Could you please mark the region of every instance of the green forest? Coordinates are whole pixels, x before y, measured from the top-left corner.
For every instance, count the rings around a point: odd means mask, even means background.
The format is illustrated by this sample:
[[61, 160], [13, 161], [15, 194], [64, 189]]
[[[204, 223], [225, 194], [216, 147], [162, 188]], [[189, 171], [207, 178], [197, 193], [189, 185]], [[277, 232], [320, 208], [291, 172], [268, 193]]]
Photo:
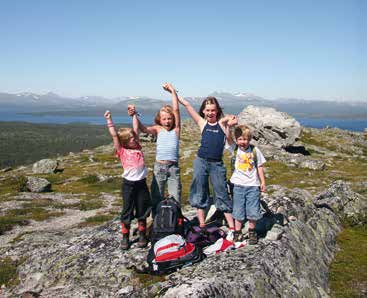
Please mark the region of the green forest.
[[78, 152], [82, 150], [92, 148], [111, 143], [111, 138], [105, 125], [101, 125], [79, 124], [80, 123], [70, 124], [38, 124], [22, 122], [0, 122], [0, 168], [10, 167], [29, 164], [44, 158], [49, 158], [67, 154], [70, 152]]

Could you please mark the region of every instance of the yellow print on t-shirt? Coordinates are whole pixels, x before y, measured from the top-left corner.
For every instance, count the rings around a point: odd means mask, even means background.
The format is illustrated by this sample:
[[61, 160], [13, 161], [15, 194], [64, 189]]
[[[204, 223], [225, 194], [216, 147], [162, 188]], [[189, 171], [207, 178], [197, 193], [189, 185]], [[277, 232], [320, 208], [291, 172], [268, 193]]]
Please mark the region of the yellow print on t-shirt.
[[246, 172], [247, 171], [251, 171], [253, 168], [253, 154], [251, 153], [240, 153], [237, 158], [236, 169], [239, 170]]

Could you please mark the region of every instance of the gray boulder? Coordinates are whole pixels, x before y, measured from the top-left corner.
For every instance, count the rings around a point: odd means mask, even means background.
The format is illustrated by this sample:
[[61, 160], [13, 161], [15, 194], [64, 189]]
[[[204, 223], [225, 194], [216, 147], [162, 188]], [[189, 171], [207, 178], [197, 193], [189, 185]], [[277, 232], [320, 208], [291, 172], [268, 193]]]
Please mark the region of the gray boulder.
[[58, 165], [58, 161], [50, 159], [43, 159], [39, 161], [35, 163], [34, 162], [32, 169], [33, 173], [42, 174], [44, 174], [55, 173], [57, 169]]
[[27, 178], [26, 187], [30, 192], [36, 193], [47, 192], [51, 191], [51, 183], [47, 180], [43, 178], [33, 177], [29, 176], [31, 177], [25, 177]]
[[302, 168], [309, 169], [317, 171], [321, 171], [325, 170], [326, 166], [326, 165], [323, 161], [319, 160], [311, 159], [305, 159], [299, 163], [299, 167]]
[[341, 217], [346, 219], [355, 224], [366, 223], [367, 213], [367, 199], [361, 195], [357, 193], [353, 192], [349, 185], [343, 181], [339, 180], [332, 183], [328, 190], [318, 195], [314, 200], [315, 205], [328, 208]]
[[253, 129], [253, 138], [260, 144], [271, 144], [279, 148], [285, 148], [293, 145], [300, 136], [302, 129], [301, 125], [294, 118], [283, 112], [276, 111], [274, 108], [255, 106], [250, 105], [243, 110], [238, 116], [239, 124], [245, 124], [249, 126]]

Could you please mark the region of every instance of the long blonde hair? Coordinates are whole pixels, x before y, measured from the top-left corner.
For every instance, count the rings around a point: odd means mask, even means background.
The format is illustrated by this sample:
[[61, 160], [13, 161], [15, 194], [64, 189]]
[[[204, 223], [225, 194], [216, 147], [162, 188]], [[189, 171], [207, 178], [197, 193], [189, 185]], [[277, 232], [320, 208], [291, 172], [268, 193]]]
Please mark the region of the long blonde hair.
[[173, 120], [172, 127], [169, 129], [171, 130], [175, 127], [176, 123], [175, 122], [175, 117], [173, 111], [173, 107], [170, 105], [164, 105], [156, 114], [154, 121], [157, 125], [161, 125], [160, 113], [163, 112], [165, 112], [171, 115]]

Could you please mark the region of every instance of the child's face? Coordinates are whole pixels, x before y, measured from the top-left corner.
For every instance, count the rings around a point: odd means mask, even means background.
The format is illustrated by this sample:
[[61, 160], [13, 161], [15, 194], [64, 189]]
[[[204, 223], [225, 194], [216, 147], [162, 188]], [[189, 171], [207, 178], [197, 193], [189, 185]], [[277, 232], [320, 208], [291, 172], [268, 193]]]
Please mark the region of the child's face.
[[161, 111], [160, 114], [160, 122], [161, 126], [163, 126], [166, 130], [170, 130], [172, 128], [173, 124], [173, 118], [171, 114], [163, 111]]
[[139, 147], [139, 143], [138, 138], [136, 134], [134, 134], [129, 140], [128, 145], [127, 143], [128, 147], [128, 148], [133, 149], [135, 149]]
[[248, 148], [250, 141], [250, 139], [244, 136], [241, 136], [236, 139], [236, 143], [240, 149], [245, 150]]
[[208, 122], [213, 123], [217, 121], [217, 116], [218, 110], [215, 104], [206, 104], [204, 109], [203, 112], [204, 116], [205, 114], [205, 118]]

